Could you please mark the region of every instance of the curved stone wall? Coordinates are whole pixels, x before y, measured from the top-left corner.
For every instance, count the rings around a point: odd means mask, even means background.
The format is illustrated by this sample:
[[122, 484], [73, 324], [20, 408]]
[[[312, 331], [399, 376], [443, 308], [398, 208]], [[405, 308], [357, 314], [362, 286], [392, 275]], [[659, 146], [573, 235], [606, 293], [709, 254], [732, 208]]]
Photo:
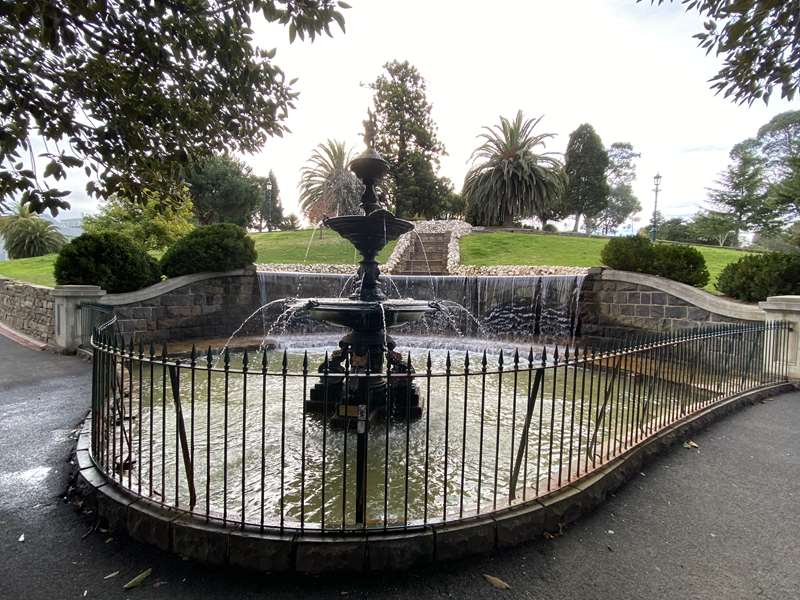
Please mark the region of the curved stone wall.
[[741, 303], [711, 294], [701, 289], [660, 277], [650, 275], [606, 269], [592, 269], [584, 282], [581, 307], [582, 333], [587, 338], [617, 338], [627, 336], [633, 331], [667, 332], [696, 327], [711, 323], [739, 323], [765, 320], [765, 314], [757, 305]]

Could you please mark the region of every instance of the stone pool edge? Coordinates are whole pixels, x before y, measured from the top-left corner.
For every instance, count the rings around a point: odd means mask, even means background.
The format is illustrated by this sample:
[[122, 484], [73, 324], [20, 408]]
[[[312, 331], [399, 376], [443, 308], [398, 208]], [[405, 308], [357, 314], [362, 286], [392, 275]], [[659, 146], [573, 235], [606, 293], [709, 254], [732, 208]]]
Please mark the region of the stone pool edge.
[[100, 518], [106, 521], [110, 530], [127, 533], [133, 539], [203, 563], [274, 573], [291, 572], [314, 574], [395, 571], [430, 563], [489, 553], [536, 539], [547, 533], [554, 533], [592, 510], [641, 470], [642, 466], [688, 435], [741, 408], [799, 388], [795, 382], [781, 382], [760, 387], [707, 407], [676, 422], [607, 463], [559, 489], [534, 501], [488, 515], [451, 523], [433, 525], [421, 530], [370, 533], [366, 535], [310, 535], [260, 533], [257, 528], [222, 527], [181, 511], [168, 509], [121, 489], [96, 466], [90, 454], [91, 416], [86, 417], [79, 434], [76, 449], [78, 471], [77, 487]]

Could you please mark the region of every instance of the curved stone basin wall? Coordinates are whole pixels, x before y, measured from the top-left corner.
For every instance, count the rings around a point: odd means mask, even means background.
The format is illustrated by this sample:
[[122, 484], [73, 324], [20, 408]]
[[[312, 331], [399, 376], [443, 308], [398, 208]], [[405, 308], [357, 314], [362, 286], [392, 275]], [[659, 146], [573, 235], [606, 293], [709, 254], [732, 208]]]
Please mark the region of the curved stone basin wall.
[[681, 283], [655, 276], [607, 269], [593, 269], [587, 277], [583, 288], [581, 308], [582, 335], [588, 338], [611, 339], [627, 337], [633, 331], [668, 332], [694, 328], [711, 323], [743, 323], [765, 320], [765, 313], [756, 305], [733, 301]]
[[[438, 329], [449, 335], [484, 335], [486, 331], [478, 329], [470, 317], [454, 304], [462, 305], [480, 320], [488, 331], [504, 337], [540, 338], [546, 341], [578, 335], [590, 339], [612, 339], [627, 336], [633, 331], [672, 331], [696, 327], [706, 323], [763, 321], [764, 313], [758, 306], [735, 302], [683, 284], [654, 276], [610, 270], [592, 269], [584, 279], [571, 276], [468, 277], [464, 276], [386, 276], [382, 278], [388, 295], [450, 302], [452, 327], [441, 317]], [[261, 303], [282, 298], [346, 297], [353, 286], [353, 276], [339, 274], [261, 273], [248, 269], [228, 273], [191, 275], [170, 280], [130, 294], [106, 295], [100, 302], [114, 307], [123, 333], [158, 341], [229, 336]], [[262, 318], [253, 318], [243, 333], [258, 335], [270, 329], [283, 308], [276, 306]], [[300, 317], [292, 321], [287, 331], [297, 333], [341, 331]], [[418, 324], [401, 332], [429, 335], [435, 327]]]

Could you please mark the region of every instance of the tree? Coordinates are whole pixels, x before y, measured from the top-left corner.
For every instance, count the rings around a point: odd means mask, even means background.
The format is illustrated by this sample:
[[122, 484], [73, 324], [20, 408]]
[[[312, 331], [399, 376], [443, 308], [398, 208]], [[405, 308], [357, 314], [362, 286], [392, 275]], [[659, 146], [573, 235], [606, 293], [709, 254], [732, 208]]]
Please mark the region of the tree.
[[525, 119], [521, 110], [512, 121], [500, 116], [500, 126], [485, 127], [479, 137], [484, 142], [471, 154], [472, 165], [465, 178], [462, 193], [466, 201], [468, 214], [474, 224], [512, 226], [515, 219], [537, 216], [545, 223], [553, 205], [557, 203], [565, 187], [564, 170], [562, 164], [551, 152], [537, 153], [539, 146], [545, 147], [545, 141], [555, 135], [551, 133], [533, 133], [541, 119]]
[[567, 184], [564, 201], [566, 214], [575, 214], [575, 221], [573, 231], [578, 231], [581, 215], [594, 219], [607, 205], [609, 187], [606, 181], [606, 172], [609, 162], [609, 158], [600, 138], [590, 124], [582, 124], [570, 135], [565, 156], [565, 169], [567, 177]]
[[[768, 102], [774, 88], [780, 88], [781, 97], [791, 100], [800, 87], [800, 72], [797, 67], [800, 62], [800, 9], [796, 0], [679, 0], [688, 10], [695, 10], [705, 18], [704, 31], [695, 35], [700, 47], [723, 57], [723, 66], [711, 81], [711, 87], [725, 97], [731, 97], [738, 103], [751, 103], [758, 99]], [[666, 0], [649, 0], [660, 5]]]
[[7, 254], [12, 259], [26, 258], [40, 256], [58, 251], [66, 242], [64, 237], [53, 224], [31, 212], [28, 207], [20, 203], [10, 215], [0, 217], [0, 236], [2, 236]]
[[228, 155], [210, 157], [190, 172], [188, 182], [196, 216], [202, 225], [217, 223], [233, 223], [245, 227], [249, 224], [261, 200], [261, 190], [249, 167], [242, 162]]
[[306, 164], [301, 170], [300, 191], [300, 208], [312, 224], [316, 224], [325, 216], [357, 214], [359, 210], [359, 202], [365, 188], [348, 166], [352, 158], [352, 152], [344, 142], [329, 139], [315, 148]]
[[788, 172], [782, 181], [770, 188], [769, 195], [769, 206], [779, 213], [794, 219], [800, 218], [800, 155], [789, 158], [787, 162]]
[[[49, 184], [65, 178], [67, 168], [84, 166], [91, 178], [86, 192], [107, 198], [114, 194], [139, 200], [146, 189], [170, 196], [190, 163], [224, 151], [255, 152], [269, 136], [285, 133], [284, 122], [297, 94], [273, 60], [275, 50], [262, 50], [253, 44], [252, 15], [259, 12], [266, 20], [287, 25], [290, 39], [329, 33], [332, 20], [344, 29], [344, 20], [334, 0], [207, 0], [199, 2], [127, 1], [76, 2], [72, 0], [3, 0], [0, 6], [0, 120], [3, 124], [0, 142], [0, 205], [17, 195], [35, 211], [66, 209], [68, 192]], [[37, 139], [45, 143], [47, 166], [39, 172], [21, 157], [34, 154]]]
[[759, 129], [757, 135], [758, 149], [765, 161], [769, 176], [773, 183], [778, 182], [792, 173], [790, 162], [794, 157], [800, 157], [800, 110], [783, 112], [777, 115]]
[[597, 216], [594, 220], [595, 228], [606, 236], [612, 233], [633, 215], [641, 210], [641, 205], [633, 192], [632, 187], [628, 184], [615, 185], [610, 187], [607, 201], [607, 205]]
[[274, 172], [270, 170], [268, 178], [256, 177], [255, 180], [259, 188], [260, 199], [257, 209], [253, 216], [252, 226], [261, 232], [266, 228], [268, 232], [279, 228], [283, 220], [283, 209], [280, 197], [280, 189]]
[[431, 104], [427, 101], [425, 80], [416, 68], [407, 61], [402, 62], [392, 61], [384, 65], [384, 72], [369, 87], [374, 90], [375, 148], [390, 164], [389, 177], [384, 191], [398, 216], [409, 217], [429, 214], [431, 206], [439, 206], [442, 188], [436, 175], [439, 158], [444, 152], [444, 148], [437, 138], [435, 125], [431, 116]]
[[769, 225], [773, 215], [767, 202], [767, 182], [765, 176], [765, 162], [757, 151], [757, 141], [750, 139], [735, 145], [730, 154], [731, 163], [717, 181], [717, 187], [709, 190], [709, 200], [717, 211], [731, 216], [735, 223], [736, 232], [758, 229]]
[[300, 222], [297, 216], [293, 214], [289, 214], [283, 221], [281, 227], [282, 230], [289, 230], [291, 231], [300, 229]]
[[719, 245], [720, 247], [729, 246], [738, 246], [738, 237], [735, 217], [730, 214], [712, 211], [704, 211], [696, 214], [689, 225], [692, 241], [699, 243], [711, 243]]
[[634, 151], [633, 146], [626, 142], [614, 142], [608, 150], [608, 166], [606, 170], [606, 179], [609, 189], [606, 207], [595, 217], [594, 222], [595, 227], [604, 234], [608, 235], [621, 225], [633, 214], [641, 210], [641, 206], [634, 193], [631, 185], [635, 178], [636, 160], [642, 155]]
[[86, 217], [82, 223], [86, 233], [99, 234], [107, 232], [120, 233], [139, 243], [147, 250], [163, 250], [193, 230], [193, 205], [187, 189], [185, 187], [177, 198], [166, 200], [157, 192], [145, 190], [143, 201], [137, 202], [115, 195], [103, 201], [99, 215]]

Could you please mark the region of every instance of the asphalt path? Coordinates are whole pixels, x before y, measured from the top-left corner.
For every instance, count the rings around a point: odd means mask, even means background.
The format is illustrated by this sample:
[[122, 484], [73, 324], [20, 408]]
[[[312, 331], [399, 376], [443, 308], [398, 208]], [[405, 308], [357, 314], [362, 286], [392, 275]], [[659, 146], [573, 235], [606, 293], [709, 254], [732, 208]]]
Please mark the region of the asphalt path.
[[[700, 448], [688, 450], [679, 445], [647, 467], [605, 504], [554, 539], [543, 539], [487, 558], [466, 560], [395, 575], [328, 578], [283, 577], [210, 569], [102, 530], [86, 535], [93, 524], [63, 500], [71, 468], [68, 462], [76, 430], [89, 405], [90, 365], [79, 359], [26, 349], [0, 336], [0, 599], [144, 598], [151, 599], [415, 598], [636, 599], [800, 599], [800, 393], [787, 394], [732, 415], [693, 438]], [[153, 573], [137, 588], [126, 592], [122, 585], [149, 567]], [[484, 573], [503, 579], [512, 589], [500, 591], [485, 581]]]

